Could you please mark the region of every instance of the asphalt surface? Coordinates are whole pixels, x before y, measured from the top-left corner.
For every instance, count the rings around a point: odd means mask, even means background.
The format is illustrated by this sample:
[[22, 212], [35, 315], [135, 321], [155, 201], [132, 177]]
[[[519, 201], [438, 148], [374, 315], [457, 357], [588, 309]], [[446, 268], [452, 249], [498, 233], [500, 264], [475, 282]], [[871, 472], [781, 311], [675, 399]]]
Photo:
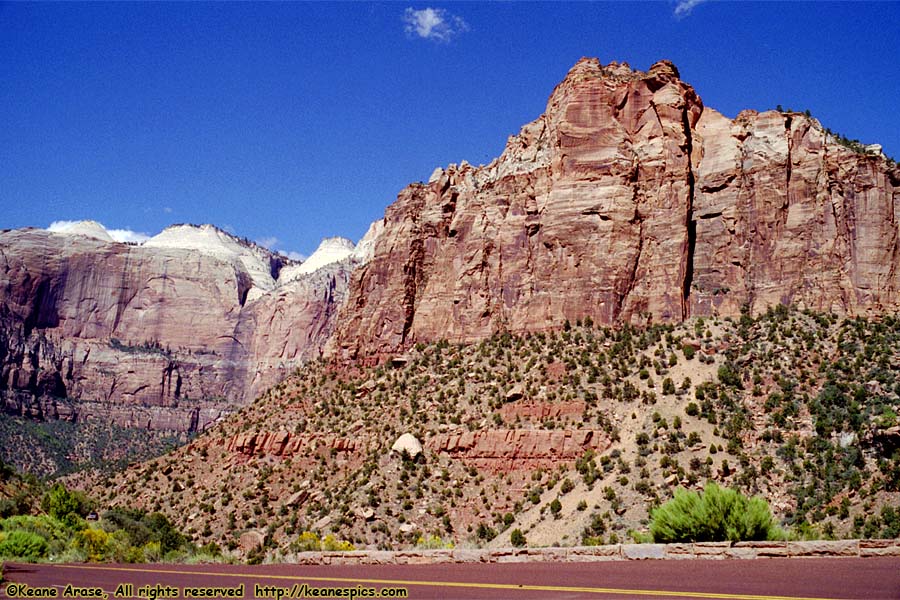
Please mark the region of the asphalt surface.
[[[111, 598], [154, 598], [154, 594], [169, 585], [171, 595], [161, 597], [277, 598], [279, 591], [296, 594], [281, 597], [317, 597], [310, 588], [334, 587], [357, 590], [404, 588], [409, 599], [632, 599], [636, 598], [785, 600], [790, 599], [859, 599], [900, 600], [900, 557], [836, 558], [740, 560], [634, 561], [590, 563], [552, 563], [325, 566], [273, 565], [257, 566], [209, 565], [40, 565], [7, 563], [4, 568], [5, 581], [0, 587], [0, 597], [34, 597], [25, 594], [57, 590], [57, 598], [79, 597], [77, 588], [100, 588]], [[187, 596], [187, 592], [206, 593], [206, 587], [222, 588], [207, 596]], [[132, 588], [120, 587], [118, 596], [113, 595], [120, 584], [132, 584]], [[15, 585], [24, 583], [31, 587], [25, 590]], [[230, 590], [244, 595], [227, 596]], [[66, 585], [72, 585], [68, 595], [64, 594]]]

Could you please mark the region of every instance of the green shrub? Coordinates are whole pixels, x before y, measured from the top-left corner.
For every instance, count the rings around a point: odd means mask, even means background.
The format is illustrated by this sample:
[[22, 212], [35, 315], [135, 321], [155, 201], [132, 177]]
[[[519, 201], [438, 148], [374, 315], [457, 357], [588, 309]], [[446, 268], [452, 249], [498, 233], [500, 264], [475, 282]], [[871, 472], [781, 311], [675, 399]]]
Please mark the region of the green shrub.
[[82, 492], [69, 492], [64, 485], [57, 483], [46, 493], [42, 501], [42, 508], [51, 516], [59, 520], [71, 528], [76, 528], [81, 525], [80, 517], [86, 515], [90, 510], [90, 503]]
[[2, 538], [0, 538], [0, 556], [10, 558], [20, 558], [31, 561], [39, 560], [47, 556], [48, 548], [47, 540], [41, 536], [31, 532], [19, 530], [15, 530], [7, 533], [2, 534]]
[[21, 531], [37, 535], [47, 541], [47, 555], [57, 555], [63, 552], [71, 541], [72, 533], [64, 523], [47, 515], [32, 516], [28, 515], [19, 515], [0, 520], [0, 531], [10, 532]]
[[722, 365], [718, 368], [717, 375], [720, 383], [726, 386], [742, 389], [741, 376], [737, 369], [732, 363], [729, 362]]
[[150, 530], [142, 521], [147, 515], [139, 509], [115, 508], [106, 512], [102, 516], [102, 521], [101, 523], [105, 531], [111, 532], [117, 529], [124, 530], [129, 535], [131, 543], [136, 546], [142, 546], [153, 539], [153, 534]]
[[188, 538], [179, 532], [164, 514], [158, 512], [147, 515], [142, 519], [141, 523], [150, 530], [153, 541], [159, 541], [162, 554], [164, 555], [181, 548], [188, 543]]
[[20, 490], [14, 494], [12, 498], [4, 498], [0, 499], [0, 518], [4, 518], [16, 515], [28, 514], [30, 506], [30, 499], [27, 493]]
[[511, 544], [515, 547], [522, 547], [526, 545], [527, 541], [525, 536], [520, 529], [515, 529], [511, 532], [510, 539]]
[[748, 498], [733, 490], [722, 488], [713, 483], [708, 483], [701, 494], [678, 488], [673, 499], [652, 511], [650, 529], [654, 541], [663, 543], [676, 542], [728, 541], [776, 539], [784, 535], [776, 524], [766, 501], [760, 497]]
[[494, 529], [483, 522], [480, 522], [477, 529], [477, 537], [482, 540], [489, 541], [495, 538], [497, 534]]
[[662, 383], [662, 391], [664, 395], [671, 395], [676, 393], [675, 385], [673, 381], [670, 377], [666, 377]]
[[603, 535], [607, 529], [606, 524], [602, 515], [598, 513], [593, 513], [591, 517], [590, 525], [584, 528], [582, 535], [582, 544], [587, 546], [602, 545], [603, 543]]
[[558, 498], [555, 498], [550, 504], [550, 508], [551, 512], [554, 516], [558, 515], [561, 511], [562, 506]]

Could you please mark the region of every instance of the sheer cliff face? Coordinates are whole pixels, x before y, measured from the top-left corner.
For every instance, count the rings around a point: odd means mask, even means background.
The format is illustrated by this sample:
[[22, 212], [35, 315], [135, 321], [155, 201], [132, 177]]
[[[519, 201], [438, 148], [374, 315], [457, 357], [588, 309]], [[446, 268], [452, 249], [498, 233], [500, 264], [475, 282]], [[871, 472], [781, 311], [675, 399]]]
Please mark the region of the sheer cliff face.
[[521, 332], [560, 327], [566, 321], [586, 317], [602, 323], [643, 320], [674, 321], [694, 315], [736, 315], [744, 305], [756, 311], [781, 302], [849, 313], [897, 308], [897, 232], [898, 174], [880, 157], [857, 154], [827, 138], [819, 124], [800, 114], [744, 112], [732, 121], [706, 108], [669, 62], [656, 63], [646, 74], [615, 63], [602, 67], [596, 60], [581, 59], [552, 94], [544, 114], [510, 139], [502, 156], [487, 166], [454, 165], [436, 172], [428, 183], [410, 185], [386, 211], [384, 232], [375, 245], [373, 259], [354, 273], [349, 298], [327, 352], [342, 358], [378, 357], [401, 350], [414, 342], [441, 339], [471, 341], [503, 329]]
[[694, 256], [694, 275], [689, 297], [691, 314], [735, 314], [743, 303], [758, 311], [779, 303], [791, 303], [819, 310], [856, 314], [898, 309], [898, 210], [900, 206], [900, 173], [879, 157], [857, 154], [828, 138], [819, 124], [800, 114], [742, 112], [733, 122], [709, 108], [702, 115], [693, 134], [698, 150], [693, 211], [697, 232]]
[[0, 393], [5, 411], [39, 417], [75, 419], [101, 418], [121, 425], [173, 431], [189, 431], [203, 427], [231, 408], [244, 403], [309, 358], [316, 357], [332, 330], [335, 308], [344, 298], [352, 262], [343, 260], [280, 285], [277, 281], [279, 258], [257, 247], [241, 247], [236, 239], [206, 226], [177, 234], [201, 240], [222, 239], [219, 245], [181, 247], [163, 238], [174, 236], [168, 229], [156, 244], [133, 246], [76, 235], [62, 235], [35, 229], [0, 233]]

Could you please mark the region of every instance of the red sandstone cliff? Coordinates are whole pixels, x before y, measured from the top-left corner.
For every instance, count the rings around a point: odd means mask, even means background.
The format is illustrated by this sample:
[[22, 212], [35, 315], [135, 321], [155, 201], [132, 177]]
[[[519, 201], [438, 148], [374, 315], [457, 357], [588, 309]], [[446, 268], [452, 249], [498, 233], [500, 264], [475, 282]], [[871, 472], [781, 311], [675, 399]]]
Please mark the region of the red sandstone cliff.
[[560, 327], [565, 321], [589, 316], [599, 323], [640, 320], [675, 321], [694, 315], [736, 315], [744, 305], [757, 312], [780, 302], [851, 313], [897, 309], [899, 301], [897, 207], [900, 196], [900, 172], [881, 156], [856, 153], [827, 136], [817, 121], [797, 113], [744, 111], [733, 121], [706, 107], [669, 61], [657, 62], [646, 74], [615, 63], [603, 66], [595, 59], [581, 59], [552, 94], [545, 113], [509, 140], [503, 154], [487, 166], [454, 165], [436, 172], [427, 184], [411, 184], [386, 211], [384, 232], [375, 245], [373, 259], [353, 274], [350, 292], [327, 352], [341, 358], [379, 357], [394, 353], [416, 342], [440, 339], [471, 341], [501, 330], [526, 331]]

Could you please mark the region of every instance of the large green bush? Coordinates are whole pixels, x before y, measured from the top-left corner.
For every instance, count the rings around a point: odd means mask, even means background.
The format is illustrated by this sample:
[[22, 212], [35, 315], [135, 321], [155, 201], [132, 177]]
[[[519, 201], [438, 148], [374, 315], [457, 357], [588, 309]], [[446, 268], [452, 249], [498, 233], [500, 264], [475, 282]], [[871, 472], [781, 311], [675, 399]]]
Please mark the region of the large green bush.
[[77, 529], [82, 525], [81, 518], [89, 513], [93, 504], [82, 491], [68, 491], [64, 485], [56, 482], [44, 496], [42, 500], [42, 508], [51, 516], [73, 529]]
[[46, 539], [34, 533], [26, 531], [16, 530], [6, 533], [0, 534], [0, 556], [8, 558], [20, 558], [32, 561], [38, 560], [46, 557], [48, 549], [48, 544]]
[[714, 483], [708, 483], [701, 494], [678, 488], [673, 499], [652, 511], [650, 531], [654, 541], [663, 543], [678, 542], [730, 541], [778, 539], [784, 534], [775, 522], [767, 502], [761, 497], [748, 498], [736, 491], [719, 487]]

